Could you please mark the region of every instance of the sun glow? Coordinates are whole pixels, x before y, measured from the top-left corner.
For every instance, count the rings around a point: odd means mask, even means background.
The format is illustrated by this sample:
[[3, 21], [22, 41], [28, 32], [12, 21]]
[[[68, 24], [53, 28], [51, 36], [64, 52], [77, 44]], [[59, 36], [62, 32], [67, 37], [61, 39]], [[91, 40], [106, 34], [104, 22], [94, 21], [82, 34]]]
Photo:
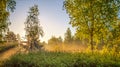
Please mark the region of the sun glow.
[[47, 51], [58, 52], [83, 52], [87, 47], [83, 45], [69, 44], [58, 44], [56, 45], [44, 45], [44, 49]]

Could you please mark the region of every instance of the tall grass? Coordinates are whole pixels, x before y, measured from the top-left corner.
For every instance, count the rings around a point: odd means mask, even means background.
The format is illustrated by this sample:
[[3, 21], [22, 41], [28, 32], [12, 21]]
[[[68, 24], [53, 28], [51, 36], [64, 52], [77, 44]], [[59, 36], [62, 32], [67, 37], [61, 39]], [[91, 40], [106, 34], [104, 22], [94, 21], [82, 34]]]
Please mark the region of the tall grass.
[[17, 54], [13, 56], [8, 60], [4, 61], [1, 66], [4, 67], [120, 67], [120, 52], [118, 51], [116, 51], [116, 47], [110, 48], [109, 48], [105, 46], [104, 45], [103, 49], [99, 50], [95, 49], [94, 52], [91, 52], [89, 45], [88, 47], [81, 45], [75, 45], [71, 44], [69, 45], [61, 44], [63, 45], [59, 44], [57, 45], [45, 45], [44, 48], [45, 50], [44, 51], [34, 52], [26, 54]]
[[21, 54], [19, 54], [15, 55], [8, 60], [5, 61], [3, 65], [5, 67], [120, 67], [120, 53], [116, 53], [116, 55], [113, 54], [115, 54], [114, 51], [115, 50], [109, 51], [103, 50], [99, 51], [95, 50], [97, 51], [94, 51], [94, 53], [91, 53], [88, 49], [86, 52], [75, 53], [61, 52], [49, 52], [43, 51], [35, 53]]

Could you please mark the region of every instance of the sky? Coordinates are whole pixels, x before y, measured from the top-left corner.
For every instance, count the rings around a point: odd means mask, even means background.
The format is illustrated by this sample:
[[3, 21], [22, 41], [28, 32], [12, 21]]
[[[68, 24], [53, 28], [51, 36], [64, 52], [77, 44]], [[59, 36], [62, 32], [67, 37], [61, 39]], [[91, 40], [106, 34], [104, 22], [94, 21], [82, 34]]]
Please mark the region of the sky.
[[39, 13], [39, 20], [44, 32], [44, 36], [41, 38], [40, 36], [40, 40], [43, 41], [47, 42], [52, 36], [56, 36], [57, 37], [62, 36], [60, 37], [64, 38], [64, 35], [68, 27], [70, 27], [70, 28], [72, 32], [73, 35], [75, 31], [74, 28], [73, 29], [69, 23], [70, 20], [68, 14], [67, 15], [66, 10], [63, 10], [63, 1], [65, 0], [16, 0], [16, 8], [14, 12], [12, 14], [11, 12], [10, 19], [11, 23], [10, 27], [9, 27], [11, 31], [12, 31], [16, 34], [20, 34], [21, 38], [24, 39], [25, 37], [25, 32], [24, 27], [25, 29], [24, 22], [25, 22], [28, 15], [28, 10], [29, 12], [30, 7], [34, 6], [35, 4], [38, 5], [40, 15]]

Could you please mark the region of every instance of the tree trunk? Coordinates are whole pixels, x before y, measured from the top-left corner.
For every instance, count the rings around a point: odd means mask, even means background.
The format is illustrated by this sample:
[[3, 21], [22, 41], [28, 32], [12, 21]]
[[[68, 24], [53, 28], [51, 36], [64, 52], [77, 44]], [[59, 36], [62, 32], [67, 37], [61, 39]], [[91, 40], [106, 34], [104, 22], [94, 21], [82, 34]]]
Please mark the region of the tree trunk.
[[93, 39], [93, 30], [91, 30], [91, 34], [90, 37], [91, 35], [91, 40], [90, 41], [92, 53], [93, 53], [94, 48]]
[[91, 25], [91, 30], [90, 35], [91, 39], [90, 37], [91, 41], [91, 43], [90, 41], [92, 53], [93, 55], [94, 46], [93, 42], [94, 38], [93, 39], [94, 34], [93, 30], [94, 32], [94, 13], [92, 7], [93, 9], [92, 5], [94, 4], [92, 0], [90, 5], [91, 9], [91, 18], [92, 16], [91, 22], [92, 20]]

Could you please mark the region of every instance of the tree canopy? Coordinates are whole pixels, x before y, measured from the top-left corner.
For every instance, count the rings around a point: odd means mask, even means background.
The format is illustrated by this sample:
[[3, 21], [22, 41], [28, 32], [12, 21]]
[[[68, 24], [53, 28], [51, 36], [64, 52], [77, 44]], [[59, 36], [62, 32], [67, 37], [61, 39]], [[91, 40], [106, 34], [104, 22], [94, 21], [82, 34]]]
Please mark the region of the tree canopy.
[[88, 38], [89, 40], [89, 44], [91, 44], [91, 49], [93, 50], [94, 41], [97, 44], [101, 42], [101, 40], [105, 42], [103, 43], [107, 43], [108, 40], [111, 34], [110, 33], [112, 29], [114, 29], [117, 23], [119, 24], [118, 20], [120, 19], [118, 17], [120, 5], [118, 4], [120, 4], [120, 0], [65, 0], [64, 3], [64, 8], [65, 8], [67, 13], [69, 14], [70, 18], [70, 24], [74, 27], [76, 28], [76, 36], [77, 36], [81, 39], [83, 39]]
[[8, 25], [10, 25], [9, 16], [11, 11], [12, 12], [13, 12], [15, 8], [16, 4], [15, 0], [0, 0], [0, 40], [2, 37], [4, 32], [8, 30]]

